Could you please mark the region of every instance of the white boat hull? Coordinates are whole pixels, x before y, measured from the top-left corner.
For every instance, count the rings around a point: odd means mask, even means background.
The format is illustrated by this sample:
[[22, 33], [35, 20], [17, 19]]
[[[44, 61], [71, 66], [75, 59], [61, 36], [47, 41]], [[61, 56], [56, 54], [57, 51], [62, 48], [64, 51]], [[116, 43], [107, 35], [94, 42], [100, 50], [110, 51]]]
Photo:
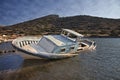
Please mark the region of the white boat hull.
[[[33, 53], [33, 52], [28, 51], [22, 48], [22, 47], [20, 47], [20, 45], [18, 43], [23, 42], [23, 44], [20, 44], [23, 45], [24, 44], [24, 45], [27, 45], [27, 43], [29, 43], [29, 42], [24, 42], [24, 41], [31, 41], [32, 44], [32, 41], [34, 42], [38, 40], [39, 41], [39, 39], [37, 39], [37, 37], [27, 37], [27, 38], [25, 37], [18, 38], [12, 41], [12, 44], [15, 48], [18, 49], [18, 51], [21, 51], [21, 52], [19, 52], [20, 55], [26, 59], [29, 59], [29, 58], [63, 59], [64, 58], [74, 57], [74, 56], [77, 56], [78, 54], [67, 53], [67, 54], [66, 53], [63, 54], [63, 53], [62, 54], [56, 54], [56, 53], [45, 53], [45, 52]], [[33, 39], [33, 40], [32, 39]], [[35, 40], [36, 39], [36, 40]], [[31, 41], [32, 40], [32, 41]], [[26, 44], [25, 43], [26, 43]]]
[[[22, 37], [15, 39], [12, 41], [12, 45], [17, 49], [19, 50], [17, 51], [21, 51], [23, 52], [19, 54], [26, 58], [32, 58], [30, 57], [35, 58], [39, 58], [54, 59], [60, 59], [67, 58], [75, 56], [77, 56], [79, 52], [84, 50], [91, 49], [95, 49], [96, 46], [94, 42], [92, 41], [86, 40], [79, 42], [83, 45], [85, 45], [83, 46], [85, 47], [81, 46], [76, 49], [79, 51], [74, 51], [67, 53], [56, 53], [44, 52], [44, 50], [42, 51], [38, 50], [41, 48], [37, 48], [37, 50], [35, 50], [35, 48], [28, 45], [35, 44], [36, 46], [39, 42], [41, 38], [39, 37], [25, 36], [27, 37]], [[49, 44], [49, 47], [47, 45], [48, 48], [51, 47]], [[44, 45], [47, 43], [43, 44]]]

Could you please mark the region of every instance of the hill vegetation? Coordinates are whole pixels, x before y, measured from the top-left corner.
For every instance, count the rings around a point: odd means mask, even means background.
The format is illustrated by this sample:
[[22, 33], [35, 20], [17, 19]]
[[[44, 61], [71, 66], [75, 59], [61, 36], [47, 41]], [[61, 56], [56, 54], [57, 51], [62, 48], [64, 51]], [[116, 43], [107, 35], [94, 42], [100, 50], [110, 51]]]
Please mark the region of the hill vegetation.
[[5, 34], [10, 35], [16, 34], [33, 35], [37, 35], [52, 34], [56, 34], [60, 33], [61, 29], [62, 28], [66, 28], [74, 30], [86, 36], [95, 37], [119, 37], [120, 35], [120, 19], [112, 19], [97, 17], [82, 15], [76, 16], [64, 17], [60, 17], [57, 15], [49, 15], [44, 17], [43, 17], [28, 21], [21, 23], [16, 24], [4, 27], [0, 27], [0, 30], [1, 34]]

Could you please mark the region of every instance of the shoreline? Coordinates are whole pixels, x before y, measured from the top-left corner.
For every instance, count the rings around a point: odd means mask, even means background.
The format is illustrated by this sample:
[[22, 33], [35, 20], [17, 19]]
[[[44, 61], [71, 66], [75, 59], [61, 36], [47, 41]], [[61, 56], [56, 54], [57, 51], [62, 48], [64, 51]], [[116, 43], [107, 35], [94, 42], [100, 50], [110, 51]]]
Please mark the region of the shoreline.
[[[84, 38], [120, 38], [120, 36], [87, 36], [89, 37], [85, 36]], [[18, 37], [11, 39], [7, 39], [6, 41], [0, 42], [0, 43], [13, 41], [13, 40], [17, 38]], [[33, 35], [28, 35], [31, 36]], [[36, 36], [38, 36], [37, 34]]]

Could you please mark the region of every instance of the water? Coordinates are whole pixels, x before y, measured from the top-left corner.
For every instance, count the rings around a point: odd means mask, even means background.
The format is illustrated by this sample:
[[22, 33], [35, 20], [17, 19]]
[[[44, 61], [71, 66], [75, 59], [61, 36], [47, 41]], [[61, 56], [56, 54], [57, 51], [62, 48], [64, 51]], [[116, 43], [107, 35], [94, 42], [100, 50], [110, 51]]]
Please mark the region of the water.
[[[22, 61], [22, 59], [19, 61], [16, 62], [20, 65], [18, 65], [18, 69], [11, 73], [6, 73], [6, 74], [1, 73], [2, 75], [1, 77], [0, 75], [0, 79], [5, 80], [26, 80], [24, 79], [33, 80], [120, 80], [120, 43], [119, 44], [120, 38], [90, 38], [96, 41], [97, 47], [95, 51], [89, 51], [80, 53], [79, 56], [78, 56], [71, 58], [60, 60], [53, 60], [35, 59], [30, 59]], [[4, 57], [0, 57], [0, 63], [1, 62], [5, 62]], [[8, 69], [3, 66], [5, 65], [1, 66], [0, 67], [4, 67], [2, 68], [0, 69], [4, 71], [5, 69]], [[12, 63], [8, 61], [7, 63]], [[15, 67], [17, 64], [14, 64]], [[4, 59], [1, 60], [1, 58], [2, 58]], [[11, 67], [7, 68], [10, 69], [10, 68]], [[14, 58], [17, 59], [19, 58]], [[5, 78], [4, 76], [5, 74]], [[20, 62], [21, 61], [23, 62]], [[15, 68], [16, 70], [16, 67]]]
[[14, 49], [11, 43], [11, 41], [3, 43], [0, 44], [0, 50], [7, 50], [5, 51], [13, 50]]
[[0, 56], [0, 71], [8, 70], [12, 69], [16, 69], [20, 68], [21, 65], [23, 61], [23, 58], [21, 56], [13, 54], [9, 54], [11, 55], [4, 55]]
[[98, 80], [120, 80], [120, 48], [119, 50], [120, 45], [119, 40], [120, 42], [120, 38], [97, 38], [93, 39], [97, 42], [97, 46], [96, 51], [89, 54], [82, 54], [80, 55], [80, 59], [82, 59], [82, 63], [80, 64], [84, 65], [84, 67], [88, 73], [91, 75], [86, 75], [90, 77], [90, 78], [94, 78], [93, 77]]

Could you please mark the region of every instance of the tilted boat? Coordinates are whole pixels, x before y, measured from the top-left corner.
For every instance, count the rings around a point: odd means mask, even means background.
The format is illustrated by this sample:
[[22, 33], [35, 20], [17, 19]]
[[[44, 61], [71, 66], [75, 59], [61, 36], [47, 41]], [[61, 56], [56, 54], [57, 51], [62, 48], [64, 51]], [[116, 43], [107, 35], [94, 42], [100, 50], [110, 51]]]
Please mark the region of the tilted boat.
[[82, 39], [83, 35], [76, 32], [72, 30], [68, 29], [62, 29], [62, 31], [60, 35], [45, 35], [41, 37], [35, 37], [29, 36], [21, 37], [17, 38], [12, 41], [12, 45], [17, 49], [23, 52], [25, 53], [23, 54], [26, 54], [38, 57], [50, 59], [59, 59], [71, 57], [78, 55], [79, 52], [86, 49], [95, 49], [96, 45], [95, 42], [94, 42], [90, 40], [86, 40]]

